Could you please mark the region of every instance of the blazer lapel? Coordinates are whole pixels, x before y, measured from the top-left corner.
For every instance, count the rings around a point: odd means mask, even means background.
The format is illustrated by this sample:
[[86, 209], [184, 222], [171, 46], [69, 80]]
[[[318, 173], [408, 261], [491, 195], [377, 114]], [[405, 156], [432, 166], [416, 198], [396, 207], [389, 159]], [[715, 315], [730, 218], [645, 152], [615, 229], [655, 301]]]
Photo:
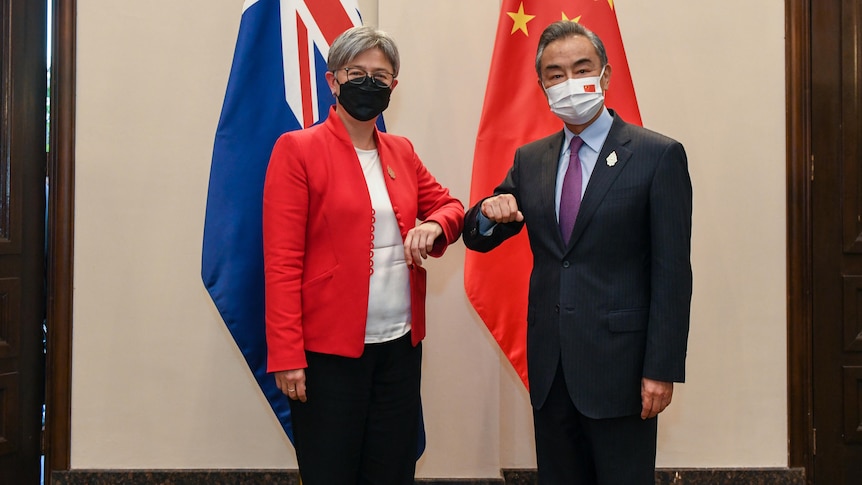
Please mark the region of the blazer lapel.
[[600, 152], [586, 189], [578, 214], [568, 248], [569, 251], [575, 245], [589, 223], [608, 191], [631, 157], [632, 153], [626, 146], [630, 140], [625, 129], [625, 123], [616, 116], [610, 131]]

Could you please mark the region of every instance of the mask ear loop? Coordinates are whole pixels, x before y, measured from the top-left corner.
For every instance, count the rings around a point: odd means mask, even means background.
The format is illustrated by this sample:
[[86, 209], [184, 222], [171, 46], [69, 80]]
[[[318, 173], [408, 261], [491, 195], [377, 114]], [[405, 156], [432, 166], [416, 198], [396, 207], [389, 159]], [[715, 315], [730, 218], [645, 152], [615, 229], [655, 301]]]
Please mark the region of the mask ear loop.
[[605, 89], [602, 86], [602, 82], [605, 70], [605, 69], [607, 65], [606, 63], [602, 68], [602, 69], [599, 76], [598, 77], [598, 86], [601, 91], [602, 95], [604, 96]]

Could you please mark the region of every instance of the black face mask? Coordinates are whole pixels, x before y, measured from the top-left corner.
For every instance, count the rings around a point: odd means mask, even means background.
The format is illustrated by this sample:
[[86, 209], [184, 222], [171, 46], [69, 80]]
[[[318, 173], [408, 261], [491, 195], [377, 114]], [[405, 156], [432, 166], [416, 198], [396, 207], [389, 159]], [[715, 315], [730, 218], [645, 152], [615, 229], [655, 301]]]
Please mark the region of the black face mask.
[[340, 105], [355, 119], [361, 121], [368, 121], [376, 117], [388, 107], [391, 91], [389, 87], [379, 87], [372, 82], [371, 78], [366, 76], [361, 84], [356, 84], [349, 82], [340, 84], [340, 94], [338, 98]]

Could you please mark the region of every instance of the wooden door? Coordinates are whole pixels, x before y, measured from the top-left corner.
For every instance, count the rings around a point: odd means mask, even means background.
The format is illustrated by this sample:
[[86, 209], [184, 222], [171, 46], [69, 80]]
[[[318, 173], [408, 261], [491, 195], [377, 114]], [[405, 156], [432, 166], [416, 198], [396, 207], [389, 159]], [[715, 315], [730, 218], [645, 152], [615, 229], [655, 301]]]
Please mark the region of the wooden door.
[[808, 472], [815, 484], [862, 485], [862, 119], [862, 3], [857, 0], [818, 0], [811, 2], [811, 146], [813, 161], [811, 178], [812, 210], [812, 383], [813, 469]]
[[46, 82], [46, 1], [0, 0], [0, 117], [0, 484], [39, 484], [42, 403], [44, 394], [44, 361], [42, 327], [45, 314], [45, 270]]

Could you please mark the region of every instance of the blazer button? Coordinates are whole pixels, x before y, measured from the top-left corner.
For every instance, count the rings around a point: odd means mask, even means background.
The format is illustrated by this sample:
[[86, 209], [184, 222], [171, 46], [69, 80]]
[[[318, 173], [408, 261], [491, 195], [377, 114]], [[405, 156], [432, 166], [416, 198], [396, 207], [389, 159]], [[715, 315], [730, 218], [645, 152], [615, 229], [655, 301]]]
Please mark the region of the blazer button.
[[557, 306], [556, 304], [554, 309], [555, 313], [559, 313], [560, 312], [560, 308], [559, 303]]
[[564, 268], [568, 268], [570, 267], [570, 263], [569, 261], [565, 261], [562, 263], [562, 267]]

